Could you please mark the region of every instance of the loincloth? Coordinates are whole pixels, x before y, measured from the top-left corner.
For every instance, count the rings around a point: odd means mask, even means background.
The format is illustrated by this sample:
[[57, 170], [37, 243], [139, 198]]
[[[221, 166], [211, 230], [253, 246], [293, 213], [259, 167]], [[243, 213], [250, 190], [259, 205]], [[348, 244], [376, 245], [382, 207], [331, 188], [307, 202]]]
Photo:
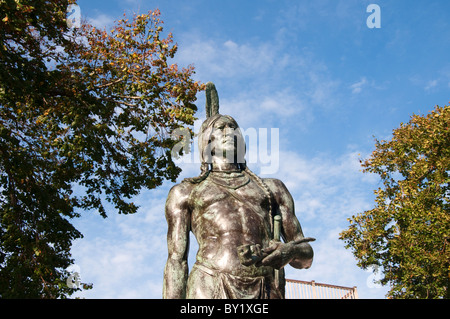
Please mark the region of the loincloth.
[[[279, 291], [275, 287], [273, 277], [273, 275], [251, 277], [245, 276], [239, 276], [218, 271], [210, 268], [198, 263], [195, 263], [192, 270], [192, 275], [205, 277], [205, 275], [213, 277], [211, 282], [214, 287], [208, 287], [209, 293], [211, 299], [278, 299], [283, 298]], [[199, 271], [202, 274], [194, 274]], [[195, 287], [191, 287], [191, 289], [195, 289]]]

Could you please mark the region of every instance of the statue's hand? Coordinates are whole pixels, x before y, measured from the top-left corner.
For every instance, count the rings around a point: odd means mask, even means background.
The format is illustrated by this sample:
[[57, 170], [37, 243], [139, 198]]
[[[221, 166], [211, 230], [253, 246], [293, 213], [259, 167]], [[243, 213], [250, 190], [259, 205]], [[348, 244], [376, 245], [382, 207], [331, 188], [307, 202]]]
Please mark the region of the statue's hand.
[[254, 245], [246, 244], [248, 245], [243, 245], [238, 247], [238, 254], [240, 261], [243, 265], [248, 266], [252, 265], [260, 261], [263, 257], [261, 247], [259, 244]]
[[294, 257], [294, 244], [290, 243], [284, 243], [277, 241], [272, 240], [268, 247], [263, 250], [264, 254], [264, 258], [260, 262], [255, 265], [259, 266], [261, 265], [266, 266], [270, 266], [276, 269], [280, 269], [289, 263]]

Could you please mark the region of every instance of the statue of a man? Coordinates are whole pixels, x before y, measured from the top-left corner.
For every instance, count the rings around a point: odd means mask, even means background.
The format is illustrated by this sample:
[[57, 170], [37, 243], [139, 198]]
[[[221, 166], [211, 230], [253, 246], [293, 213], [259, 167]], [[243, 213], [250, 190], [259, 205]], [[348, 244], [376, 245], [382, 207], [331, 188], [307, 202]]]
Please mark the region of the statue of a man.
[[[280, 180], [258, 178], [245, 164], [245, 142], [236, 121], [230, 116], [219, 114], [217, 93], [213, 84], [208, 82], [206, 91], [207, 97], [207, 119], [202, 125], [199, 135], [199, 146], [201, 161], [201, 175], [196, 178], [187, 179], [171, 189], [166, 202], [166, 217], [168, 225], [168, 259], [164, 270], [163, 298], [240, 299], [246, 298], [263, 299], [275, 299], [284, 298], [284, 273], [281, 268], [288, 264], [298, 269], [310, 267], [313, 257], [313, 250], [307, 242], [314, 239], [304, 237], [300, 224], [294, 213], [294, 202], [288, 190]], [[192, 230], [199, 245], [195, 263], [189, 275], [188, 266], [189, 235]], [[284, 242], [274, 240], [274, 216], [281, 217], [280, 233]]]

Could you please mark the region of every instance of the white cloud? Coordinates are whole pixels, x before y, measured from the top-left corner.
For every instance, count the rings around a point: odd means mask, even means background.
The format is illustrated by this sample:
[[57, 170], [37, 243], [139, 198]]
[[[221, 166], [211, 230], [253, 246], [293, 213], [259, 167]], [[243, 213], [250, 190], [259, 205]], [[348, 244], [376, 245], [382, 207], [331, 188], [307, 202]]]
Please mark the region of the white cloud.
[[230, 39], [224, 41], [216, 40], [205, 40], [199, 35], [186, 35], [181, 46], [176, 58], [182, 65], [195, 64], [197, 76], [201, 78], [206, 82], [210, 80], [215, 81], [218, 77], [229, 80], [235, 77], [242, 79], [243, 77], [250, 78], [272, 71], [276, 68], [284, 68], [288, 62], [289, 56], [276, 49], [269, 43], [262, 42], [258, 43], [243, 43], [239, 44]]
[[300, 128], [306, 127], [312, 120], [312, 110], [308, 108], [306, 99], [299, 97], [298, 93], [291, 89], [285, 89], [270, 91], [270, 92], [257, 88], [250, 91], [243, 91], [232, 97], [226, 97], [221, 100], [220, 113], [232, 115], [242, 128], [257, 127], [280, 127], [285, 120], [295, 118], [303, 123], [298, 123]]
[[438, 80], [434, 79], [436, 80], [431, 80], [427, 82], [426, 86], [424, 87], [425, 91], [429, 91], [437, 86], [438, 82]]
[[86, 218], [76, 226], [84, 235], [84, 238], [75, 242], [72, 252], [75, 262], [80, 268], [82, 282], [93, 283], [94, 289], [77, 293], [77, 296], [88, 298], [161, 298], [162, 292], [162, 278], [165, 261], [167, 257], [166, 234], [166, 224], [164, 214], [164, 204], [168, 188], [164, 187], [156, 190], [144, 192], [137, 200], [142, 209], [137, 214], [124, 216], [120, 215], [112, 215], [103, 221], [94, 217]]
[[101, 13], [94, 17], [89, 17], [87, 18], [87, 22], [93, 26], [99, 29], [107, 28], [113, 25], [113, 24], [115, 20], [114, 18], [108, 15]]
[[354, 276], [355, 268], [355, 261], [351, 253], [344, 248], [337, 239], [341, 230], [338, 228], [330, 229], [328, 233], [321, 237], [316, 238], [316, 241], [311, 243], [314, 250], [315, 257], [311, 268], [307, 270], [297, 270], [287, 266], [287, 278], [306, 280], [314, 280], [318, 282], [352, 287], [356, 284]]
[[352, 89], [352, 93], [355, 94], [357, 94], [361, 92], [363, 87], [368, 83], [366, 77], [362, 77], [361, 80], [351, 85], [350, 88]]
[[[233, 116], [238, 122], [241, 127], [279, 127], [287, 121], [297, 121], [298, 128], [307, 129], [314, 119], [314, 114], [317, 109], [328, 109], [338, 105], [340, 81], [331, 77], [326, 65], [315, 58], [311, 52], [305, 52], [298, 54], [290, 54], [286, 47], [279, 41], [248, 42], [240, 43], [232, 39], [222, 40], [205, 39], [201, 34], [193, 33], [185, 36], [176, 57], [175, 62], [181, 65], [194, 64], [196, 71], [195, 78], [203, 82], [211, 81], [215, 83], [219, 93], [221, 113]], [[203, 102], [203, 95], [198, 99]], [[287, 79], [286, 74], [292, 75]], [[203, 112], [202, 106], [199, 111]]]
[[450, 67], [446, 67], [448, 68], [445, 68], [439, 72], [435, 72], [439, 74], [438, 78], [433, 79], [425, 80], [421, 75], [417, 74], [414, 75], [409, 77], [409, 82], [415, 86], [421, 87], [424, 91], [425, 91], [429, 93], [433, 92], [437, 92], [440, 88], [440, 84], [448, 82], [448, 86], [450, 87], [450, 82], [447, 81], [450, 79], [450, 71], [448, 71]]

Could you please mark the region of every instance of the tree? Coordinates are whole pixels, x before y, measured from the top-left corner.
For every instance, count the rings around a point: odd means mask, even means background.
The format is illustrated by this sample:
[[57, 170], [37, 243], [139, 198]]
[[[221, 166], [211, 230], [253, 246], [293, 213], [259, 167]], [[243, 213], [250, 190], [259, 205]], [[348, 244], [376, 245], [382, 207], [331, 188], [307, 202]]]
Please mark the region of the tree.
[[352, 249], [360, 267], [366, 269], [372, 265], [382, 268], [384, 276], [379, 282], [392, 285], [388, 296], [394, 298], [449, 298], [450, 254], [449, 242], [450, 238], [449, 182], [450, 166], [450, 106], [441, 107], [437, 106], [426, 116], [413, 115], [407, 124], [402, 124], [394, 131], [391, 141], [376, 141], [376, 149], [368, 159], [362, 162], [364, 172], [379, 174], [384, 185], [373, 192], [376, 196], [374, 208], [349, 218], [350, 226], [340, 234], [347, 247]]
[[[163, 24], [158, 10], [135, 16], [130, 22], [126, 17], [118, 21], [111, 31], [97, 29], [85, 23], [78, 29], [69, 29], [65, 20], [68, 5], [74, 1], [42, 1], [1, 1], [0, 7], [0, 107], [0, 296], [4, 298], [65, 298], [75, 291], [65, 283], [68, 276], [66, 269], [73, 261], [70, 254], [72, 241], [83, 236], [69, 221], [80, 216], [81, 211], [96, 210], [106, 218], [105, 201], [113, 204], [119, 213], [127, 214], [136, 212], [138, 208], [131, 200], [143, 188], [152, 189], [162, 184], [164, 180], [174, 181], [181, 171], [172, 160], [170, 150], [178, 141], [170, 136], [175, 128], [192, 125], [194, 120], [196, 94], [204, 85], [192, 80], [194, 67], [179, 69], [177, 65], [168, 63], [178, 50], [170, 35], [163, 36]], [[74, 192], [74, 186], [83, 191]]]

